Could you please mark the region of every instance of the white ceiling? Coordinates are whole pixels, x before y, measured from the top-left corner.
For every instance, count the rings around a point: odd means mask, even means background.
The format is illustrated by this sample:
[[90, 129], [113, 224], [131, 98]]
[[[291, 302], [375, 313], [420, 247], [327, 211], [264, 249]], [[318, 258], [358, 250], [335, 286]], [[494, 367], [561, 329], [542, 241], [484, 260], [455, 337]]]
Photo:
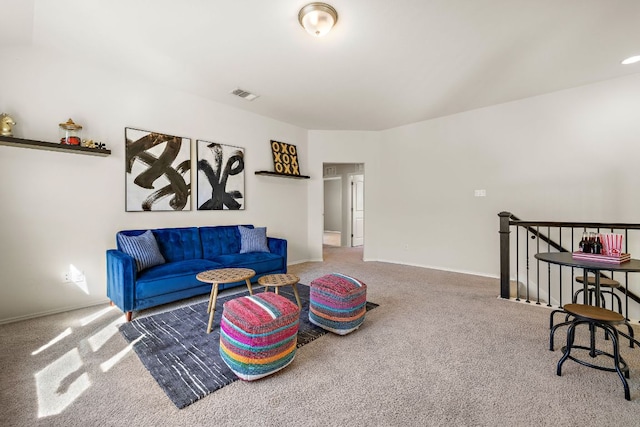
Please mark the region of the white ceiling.
[[[296, 15], [306, 0], [0, 0], [5, 3], [0, 45], [27, 44], [71, 52], [75, 61], [97, 61], [120, 73], [134, 73], [159, 84], [196, 94], [209, 99], [308, 129], [354, 130], [379, 130], [640, 72], [640, 64], [621, 66], [620, 60], [640, 53], [640, 0], [329, 0], [340, 15], [335, 29], [324, 38], [313, 38], [300, 27]], [[238, 87], [261, 96], [251, 103], [228, 93]]]

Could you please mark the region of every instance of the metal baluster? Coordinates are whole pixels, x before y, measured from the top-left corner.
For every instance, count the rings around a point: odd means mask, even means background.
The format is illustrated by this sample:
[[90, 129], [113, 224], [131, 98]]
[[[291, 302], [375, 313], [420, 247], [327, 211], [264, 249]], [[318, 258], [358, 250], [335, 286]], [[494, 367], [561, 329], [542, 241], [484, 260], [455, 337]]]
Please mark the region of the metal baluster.
[[516, 229], [516, 301], [520, 301], [519, 279], [519, 234], [520, 226], [517, 226]]
[[[551, 307], [550, 303], [551, 297], [551, 263], [547, 263], [548, 267], [548, 292], [547, 296], [548, 302], [546, 306]], [[551, 235], [550, 226], [548, 226], [547, 229], [547, 252], [551, 252], [551, 247], [550, 243], [551, 239]]]
[[[540, 305], [540, 262], [538, 259], [537, 264], [537, 298], [536, 305]], [[540, 239], [539, 226], [536, 227], [537, 249], [537, 253], [540, 253]]]
[[530, 275], [530, 270], [529, 249], [529, 234], [530, 232], [528, 228], [527, 231], [526, 252], [526, 273], [527, 271], [526, 278], [526, 302], [530, 304], [530, 291], [529, 293], [530, 281], [529, 279]]

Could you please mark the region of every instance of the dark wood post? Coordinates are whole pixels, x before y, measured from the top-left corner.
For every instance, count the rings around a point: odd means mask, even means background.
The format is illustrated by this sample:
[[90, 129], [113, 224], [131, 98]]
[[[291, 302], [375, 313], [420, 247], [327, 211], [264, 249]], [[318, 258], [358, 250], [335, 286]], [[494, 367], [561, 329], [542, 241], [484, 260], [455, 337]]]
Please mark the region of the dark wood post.
[[510, 226], [509, 224], [511, 216], [511, 212], [499, 212], [500, 222], [500, 226], [499, 230], [500, 238], [500, 297], [506, 299], [510, 299]]

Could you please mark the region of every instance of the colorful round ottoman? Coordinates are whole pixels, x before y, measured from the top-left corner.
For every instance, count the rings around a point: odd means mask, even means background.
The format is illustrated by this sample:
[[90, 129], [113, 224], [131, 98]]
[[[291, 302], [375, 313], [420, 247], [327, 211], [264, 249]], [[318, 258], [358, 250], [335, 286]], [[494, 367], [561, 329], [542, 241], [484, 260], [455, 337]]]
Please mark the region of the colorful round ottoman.
[[358, 328], [364, 322], [366, 311], [366, 284], [354, 278], [338, 273], [332, 273], [313, 280], [310, 285], [309, 321], [324, 329], [340, 335], [348, 334]]
[[274, 373], [285, 367], [293, 361], [296, 352], [300, 310], [297, 305], [286, 298], [274, 293], [262, 293], [251, 296], [240, 297], [224, 303], [220, 329], [220, 354], [223, 360], [240, 379], [252, 381]]

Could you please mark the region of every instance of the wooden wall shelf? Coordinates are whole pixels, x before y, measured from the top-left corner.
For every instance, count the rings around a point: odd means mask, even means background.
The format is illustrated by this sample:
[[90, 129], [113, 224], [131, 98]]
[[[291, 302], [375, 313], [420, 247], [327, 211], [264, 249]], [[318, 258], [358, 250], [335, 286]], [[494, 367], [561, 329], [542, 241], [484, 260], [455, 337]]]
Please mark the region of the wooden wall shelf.
[[311, 176], [301, 175], [297, 175], [285, 174], [276, 172], [268, 171], [256, 171], [255, 174], [258, 175], [270, 176], [286, 178], [299, 179], [309, 179], [310, 177]]
[[59, 151], [80, 154], [99, 156], [109, 156], [112, 152], [107, 149], [102, 149], [79, 146], [67, 145], [55, 143], [17, 138], [14, 137], [0, 136], [0, 145], [17, 147], [38, 149], [52, 151]]

